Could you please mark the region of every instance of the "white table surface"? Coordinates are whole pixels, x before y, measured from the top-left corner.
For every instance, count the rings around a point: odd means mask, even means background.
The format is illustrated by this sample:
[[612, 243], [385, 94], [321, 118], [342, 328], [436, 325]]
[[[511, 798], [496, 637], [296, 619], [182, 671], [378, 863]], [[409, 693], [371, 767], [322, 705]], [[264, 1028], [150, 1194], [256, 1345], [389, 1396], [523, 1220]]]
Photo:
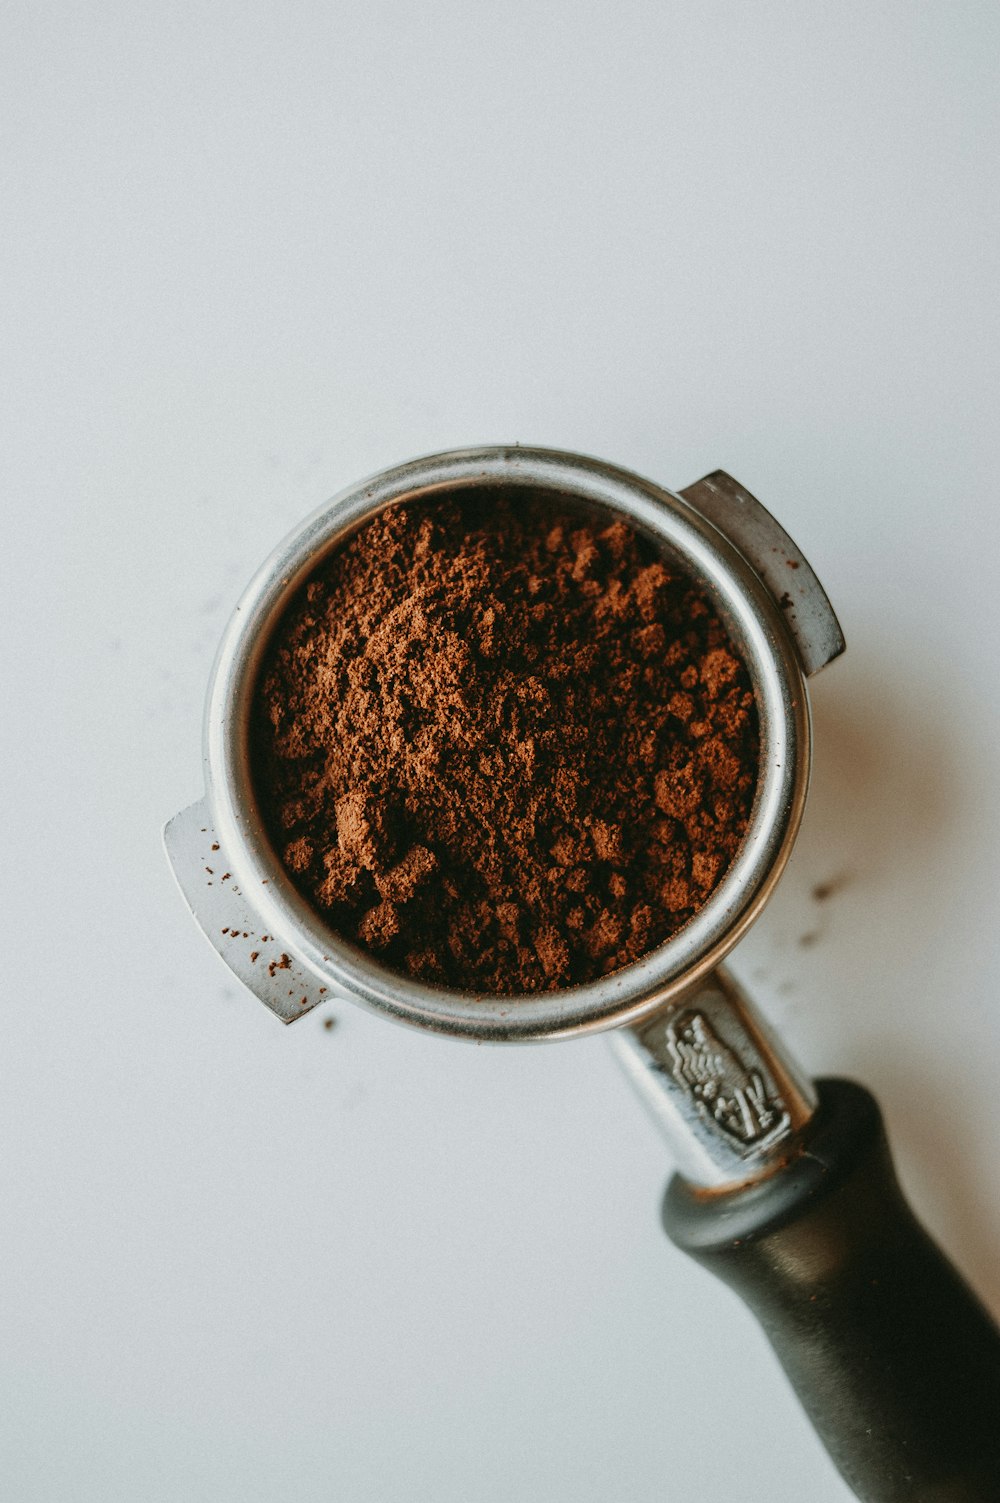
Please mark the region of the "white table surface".
[[[303, 513], [366, 472], [436, 448], [519, 440], [593, 452], [677, 487], [726, 466], [780, 516], [820, 573], [842, 617], [850, 651], [815, 683], [816, 779], [801, 839], [777, 897], [737, 955], [737, 969], [812, 1071], [854, 1073], [879, 1094], [913, 1203], [995, 1310], [1000, 1306], [998, 815], [997, 203], [995, 78], [1000, 15], [991, 3], [472, 3], [14, 4], [2, 20], [3, 554], [4, 1007], [0, 1115], [0, 1491], [13, 1503], [633, 1503], [842, 1501], [847, 1494], [802, 1418], [762, 1337], [734, 1296], [668, 1246], [657, 1223], [669, 1161], [602, 1041], [495, 1050], [426, 1038], [344, 1006], [284, 1029], [233, 983], [184, 910], [159, 847], [162, 821], [201, 793], [200, 710], [213, 650], [228, 610], [261, 557]], [[836, 876], [846, 885], [819, 909], [810, 888]]]

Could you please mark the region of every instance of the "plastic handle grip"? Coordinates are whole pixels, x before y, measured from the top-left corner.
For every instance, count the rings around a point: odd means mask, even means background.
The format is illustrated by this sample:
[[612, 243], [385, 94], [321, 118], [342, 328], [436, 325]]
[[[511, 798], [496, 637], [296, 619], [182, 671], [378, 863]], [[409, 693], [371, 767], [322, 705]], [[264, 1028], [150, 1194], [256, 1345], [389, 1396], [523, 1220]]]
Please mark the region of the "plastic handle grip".
[[983, 1306], [916, 1220], [898, 1185], [878, 1106], [868, 1091], [846, 1080], [818, 1081], [820, 1106], [795, 1157], [764, 1181], [729, 1191], [704, 1192], [676, 1175], [668, 1187], [663, 1209], [664, 1227], [673, 1242], [726, 1282], [756, 1314], [813, 1425], [848, 1485], [866, 1503], [1000, 1503], [1000, 1334]]

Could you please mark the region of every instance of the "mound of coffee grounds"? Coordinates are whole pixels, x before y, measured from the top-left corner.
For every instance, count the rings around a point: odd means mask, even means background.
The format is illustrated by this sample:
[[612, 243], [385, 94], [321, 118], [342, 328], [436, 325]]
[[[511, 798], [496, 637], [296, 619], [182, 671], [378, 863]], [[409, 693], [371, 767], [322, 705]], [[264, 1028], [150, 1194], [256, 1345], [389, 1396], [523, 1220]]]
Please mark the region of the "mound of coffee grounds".
[[725, 873], [745, 832], [755, 787], [758, 747], [755, 707], [747, 673], [701, 591], [646, 538], [553, 494], [459, 492], [390, 510], [363, 528], [301, 589], [279, 624], [257, 684], [253, 723], [254, 778], [262, 813], [276, 850], [299, 889], [338, 933], [415, 978], [481, 993], [528, 993], [589, 981], [635, 960], [690, 921]]

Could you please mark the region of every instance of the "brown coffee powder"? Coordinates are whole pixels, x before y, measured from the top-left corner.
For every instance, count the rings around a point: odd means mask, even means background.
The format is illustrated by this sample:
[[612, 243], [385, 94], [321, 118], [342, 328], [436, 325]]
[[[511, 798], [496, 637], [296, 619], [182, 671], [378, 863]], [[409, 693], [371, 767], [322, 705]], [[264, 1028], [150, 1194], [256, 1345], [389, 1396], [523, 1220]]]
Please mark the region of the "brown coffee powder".
[[255, 779], [263, 816], [281, 860], [301, 891], [336, 931], [412, 977], [482, 993], [533, 992], [591, 980], [635, 960], [678, 930], [700, 909], [728, 867], [745, 832], [754, 791], [758, 751], [756, 712], [746, 671], [701, 591], [648, 541], [622, 523], [575, 509], [565, 497], [495, 491], [463, 494], [393, 509], [372, 521], [322, 567], [298, 594], [278, 627], [258, 683], [253, 727]]

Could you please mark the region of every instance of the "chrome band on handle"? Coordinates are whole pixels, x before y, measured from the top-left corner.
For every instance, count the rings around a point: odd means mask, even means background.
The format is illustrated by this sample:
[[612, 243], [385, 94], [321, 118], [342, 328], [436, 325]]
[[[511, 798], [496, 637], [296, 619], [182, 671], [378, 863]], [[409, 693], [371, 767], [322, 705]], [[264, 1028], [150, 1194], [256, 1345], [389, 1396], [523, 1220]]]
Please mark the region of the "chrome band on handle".
[[719, 1188], [763, 1177], [786, 1158], [796, 1134], [812, 1116], [818, 1102], [812, 1082], [789, 1058], [744, 992], [721, 967], [696, 990], [635, 1026], [618, 1029], [609, 1039], [622, 1067], [667, 1139], [681, 1176], [700, 1186]]

